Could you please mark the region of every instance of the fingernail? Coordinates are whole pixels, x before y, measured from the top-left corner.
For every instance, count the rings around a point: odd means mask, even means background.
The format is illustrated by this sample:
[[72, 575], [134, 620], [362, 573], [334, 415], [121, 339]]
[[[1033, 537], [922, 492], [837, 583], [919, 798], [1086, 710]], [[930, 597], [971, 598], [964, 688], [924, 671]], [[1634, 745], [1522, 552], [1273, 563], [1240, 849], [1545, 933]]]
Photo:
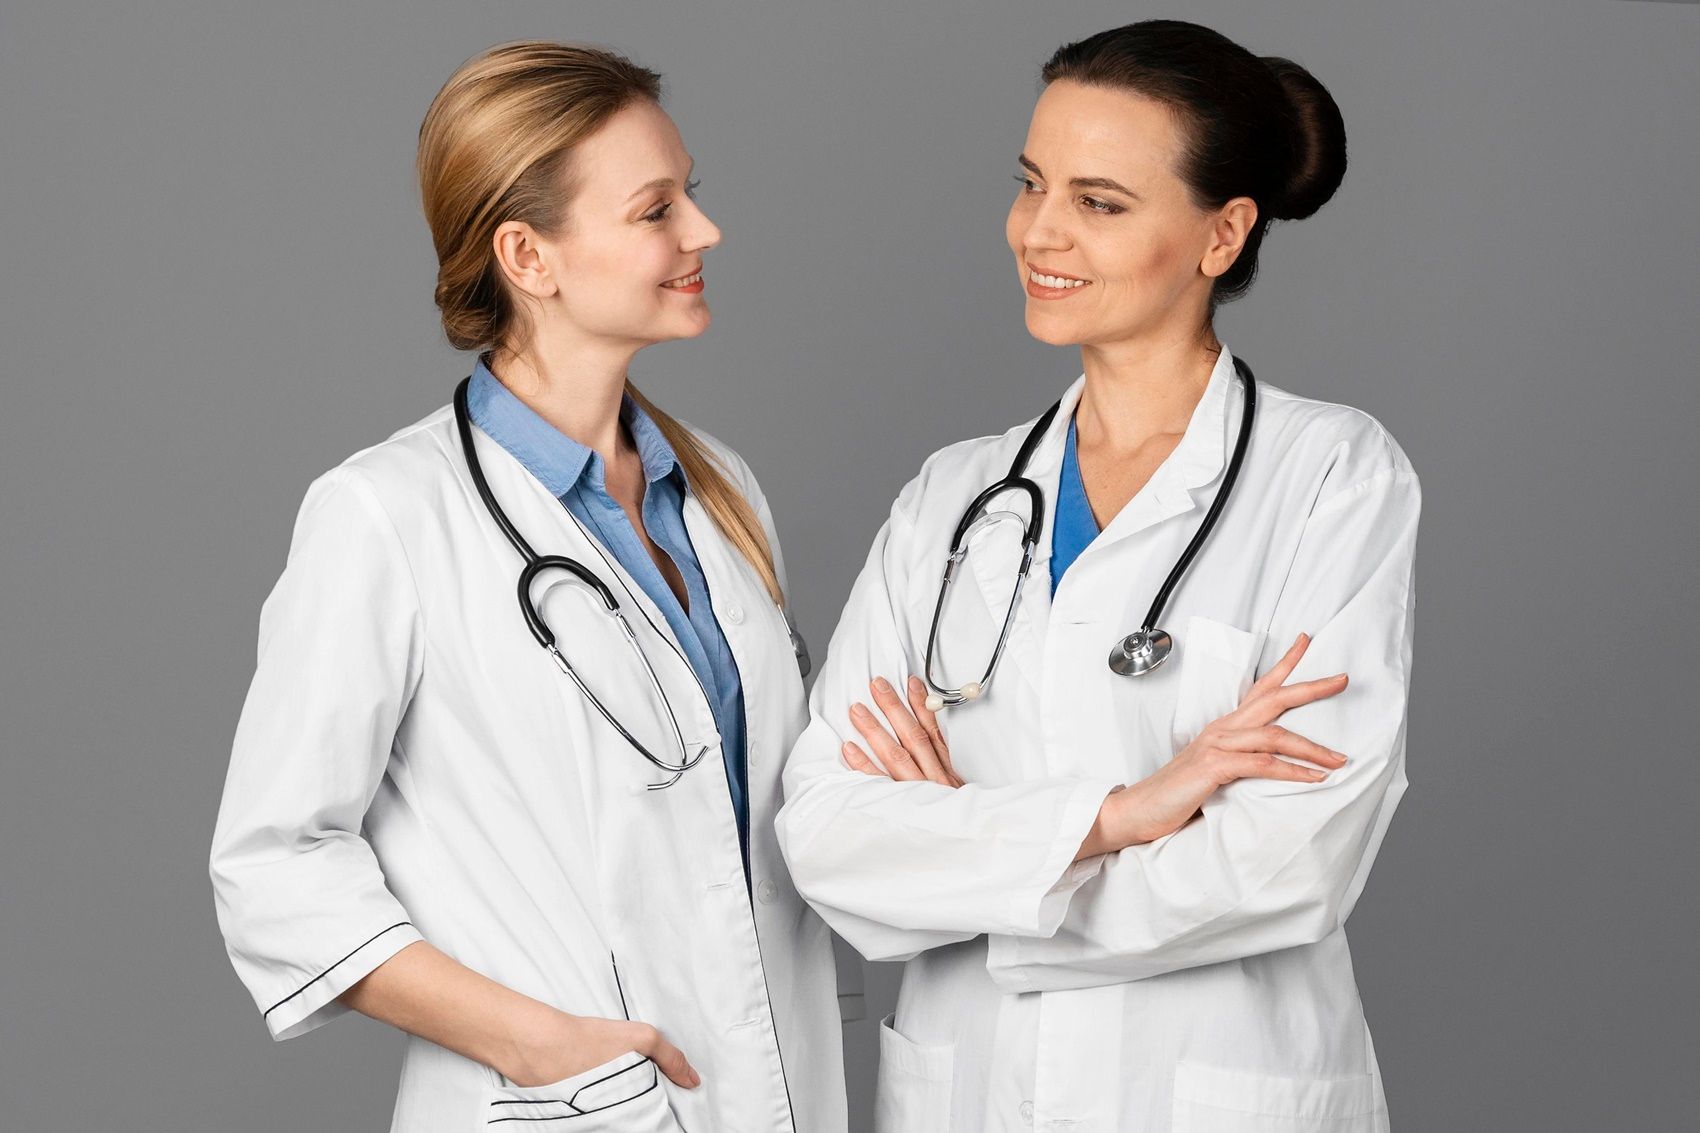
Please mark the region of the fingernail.
[[850, 711], [852, 715], [866, 715], [868, 710], [858, 702], [852, 704]]
[[885, 678], [881, 677], [875, 679], [874, 683], [877, 688], [883, 691], [889, 691], [892, 687]]

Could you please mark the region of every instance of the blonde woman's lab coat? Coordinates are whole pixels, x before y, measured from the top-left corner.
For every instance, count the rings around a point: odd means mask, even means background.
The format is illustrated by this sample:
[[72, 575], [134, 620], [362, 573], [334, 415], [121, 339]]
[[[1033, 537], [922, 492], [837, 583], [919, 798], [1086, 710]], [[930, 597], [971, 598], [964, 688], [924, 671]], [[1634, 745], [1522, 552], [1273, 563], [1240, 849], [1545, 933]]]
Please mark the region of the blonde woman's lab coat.
[[[1344, 926], [1406, 784], [1404, 754], [1419, 483], [1400, 447], [1372, 417], [1260, 384], [1255, 429], [1232, 500], [1159, 621], [1178, 641], [1165, 666], [1130, 680], [1106, 667], [1112, 644], [1135, 628], [1213, 499], [1238, 430], [1244, 394], [1224, 349], [1181, 441], [1147, 484], [1072, 565], [1049, 597], [1051, 526], [1065, 434], [1084, 382], [1073, 384], [1027, 471], [1046, 495], [1046, 521], [1005, 656], [986, 697], [939, 714], [963, 788], [869, 777], [847, 769], [840, 756], [852, 701], [869, 701], [868, 678], [918, 674], [951, 533], [972, 497], [1005, 473], [1029, 425], [938, 451], [897, 499], [850, 597], [811, 699], [811, 720], [787, 764], [779, 839], [801, 893], [865, 958], [909, 959], [895, 1016], [882, 1026], [877, 1128], [883, 1133], [1113, 1133], [1298, 1133], [1370, 1133], [1388, 1128], [1380, 1075], [1355, 984]], [[1070, 864], [1108, 791], [1151, 775], [1242, 696], [1303, 631], [1315, 637], [1291, 681], [1349, 672], [1345, 693], [1289, 712], [1278, 722], [1350, 757], [1320, 784], [1244, 779], [1215, 792], [1198, 819], [1161, 840]], [[977, 678], [990, 655], [1015, 576], [1020, 525], [1004, 522], [975, 537], [946, 610], [938, 656], [945, 685]]]
[[[416, 1038], [407, 1047], [392, 1126], [399, 1133], [469, 1133], [474, 1130], [841, 1133], [847, 1125], [830, 934], [793, 889], [773, 835], [781, 762], [805, 720], [804, 693], [783, 613], [690, 494], [683, 515], [741, 677], [747, 726], [751, 860], [748, 888], [711, 707], [662, 616], [635, 582], [503, 447], [473, 431], [493, 491], [537, 553], [573, 556], [596, 571], [618, 597], [690, 740], [711, 745], [702, 761], [669, 790], [645, 790], [662, 777], [603, 721], [529, 634], [515, 600], [520, 560], [478, 500], [447, 407], [317, 479], [300, 510], [285, 572], [262, 609], [257, 670], [240, 719], [210, 860], [219, 920], [234, 965], [276, 1039], [304, 1034], [343, 1012], [335, 997], [409, 943], [422, 939], [497, 982], [574, 1014], [635, 1019], [656, 1025], [700, 1070], [701, 1087], [681, 1090], [633, 1054], [551, 1086], [519, 1088], [488, 1067]], [[556, 571], [535, 589], [562, 648], [619, 720], [661, 754], [674, 751], [662, 704], [598, 599]], [[755, 507], [778, 554], [768, 511], [754, 479], [738, 456], [705, 437]]]

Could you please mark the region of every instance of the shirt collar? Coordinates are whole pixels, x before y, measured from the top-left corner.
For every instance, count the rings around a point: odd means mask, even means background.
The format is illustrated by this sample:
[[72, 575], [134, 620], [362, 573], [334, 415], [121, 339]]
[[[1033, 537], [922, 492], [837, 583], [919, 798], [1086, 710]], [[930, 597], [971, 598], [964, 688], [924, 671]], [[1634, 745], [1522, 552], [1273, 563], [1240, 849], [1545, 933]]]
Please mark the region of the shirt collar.
[[[472, 373], [467, 396], [470, 420], [510, 453], [554, 496], [560, 498], [582, 480], [598, 491], [606, 491], [604, 462], [598, 453], [561, 432], [529, 407], [497, 379], [480, 356]], [[622, 401], [621, 418], [630, 430], [647, 482], [654, 482], [677, 472], [682, 483], [683, 471], [675, 452], [655, 422], [627, 394]]]

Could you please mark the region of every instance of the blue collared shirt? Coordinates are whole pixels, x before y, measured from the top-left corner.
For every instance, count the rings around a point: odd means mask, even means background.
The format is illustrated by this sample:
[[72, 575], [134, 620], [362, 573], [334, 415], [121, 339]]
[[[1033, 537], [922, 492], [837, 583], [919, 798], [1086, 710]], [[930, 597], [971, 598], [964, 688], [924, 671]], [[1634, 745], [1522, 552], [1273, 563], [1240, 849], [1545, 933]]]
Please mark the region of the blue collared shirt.
[[1075, 560], [1100, 534], [1100, 529], [1090, 507], [1078, 461], [1076, 428], [1072, 415], [1069, 424], [1058, 488], [1050, 571], [1053, 598], [1065, 572]]
[[643, 525], [651, 540], [669, 556], [684, 580], [689, 603], [687, 614], [620, 505], [606, 490], [604, 461], [599, 454], [560, 432], [501, 384], [481, 358], [472, 375], [467, 397], [470, 419], [512, 455], [596, 537], [661, 610], [707, 694], [718, 731], [747, 875], [748, 871], [748, 817], [745, 729], [741, 680], [737, 665], [711, 606], [707, 583], [684, 523], [682, 510], [687, 483], [675, 453], [655, 422], [627, 396], [621, 410], [640, 457], [646, 485], [642, 506]]

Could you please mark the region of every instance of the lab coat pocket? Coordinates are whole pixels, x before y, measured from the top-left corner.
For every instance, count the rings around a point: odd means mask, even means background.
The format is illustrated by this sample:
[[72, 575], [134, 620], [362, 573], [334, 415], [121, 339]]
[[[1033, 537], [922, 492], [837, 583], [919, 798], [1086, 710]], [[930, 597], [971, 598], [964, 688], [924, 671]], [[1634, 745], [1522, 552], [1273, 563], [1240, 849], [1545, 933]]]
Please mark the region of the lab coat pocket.
[[522, 1087], [504, 1084], [491, 1087], [483, 1113], [485, 1126], [501, 1129], [569, 1129], [576, 1133], [619, 1130], [623, 1133], [683, 1133], [667, 1101], [658, 1070], [649, 1059], [635, 1052], [631, 1052], [558, 1082], [536, 1087]]
[[1387, 1133], [1388, 1117], [1371, 1074], [1334, 1078], [1292, 1078], [1214, 1067], [1184, 1061], [1175, 1066], [1171, 1133]]
[[876, 1100], [875, 1133], [940, 1133], [950, 1127], [954, 1044], [919, 1044], [900, 1034], [893, 1025], [894, 1016], [888, 1015], [879, 1023], [880, 1059]]
[[1185, 635], [1178, 647], [1180, 669], [1172, 737], [1176, 753], [1193, 741], [1208, 724], [1236, 708], [1254, 680], [1264, 634], [1240, 629], [1230, 624], [1194, 615], [1188, 621]]

